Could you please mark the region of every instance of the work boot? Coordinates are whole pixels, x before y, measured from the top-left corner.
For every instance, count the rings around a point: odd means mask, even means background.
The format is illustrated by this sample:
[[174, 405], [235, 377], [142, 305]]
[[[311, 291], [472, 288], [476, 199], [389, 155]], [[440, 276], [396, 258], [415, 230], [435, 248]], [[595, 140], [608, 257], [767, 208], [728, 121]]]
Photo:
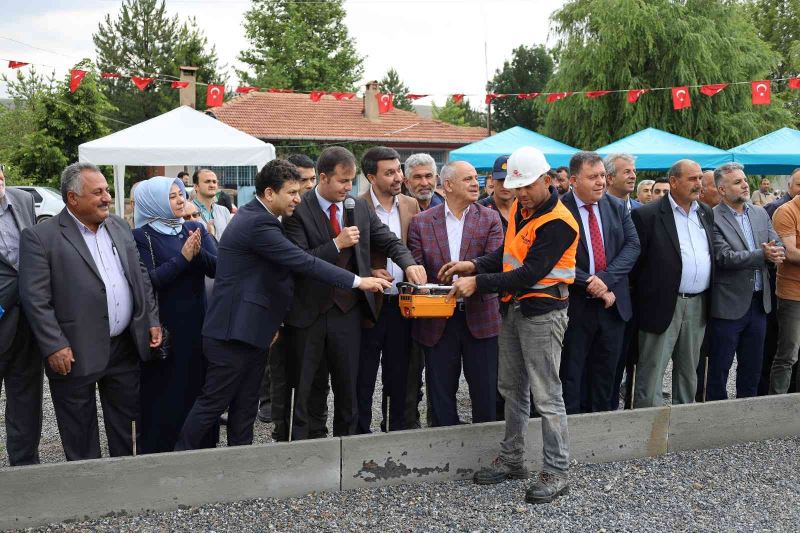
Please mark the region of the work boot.
[[522, 463], [515, 465], [507, 463], [502, 457], [498, 456], [489, 466], [483, 468], [475, 474], [473, 479], [476, 484], [483, 485], [497, 484], [509, 479], [529, 479], [529, 471]]
[[527, 489], [525, 498], [526, 502], [534, 504], [549, 503], [558, 497], [569, 493], [569, 488], [567, 476], [558, 475], [547, 471], [540, 471], [538, 480]]

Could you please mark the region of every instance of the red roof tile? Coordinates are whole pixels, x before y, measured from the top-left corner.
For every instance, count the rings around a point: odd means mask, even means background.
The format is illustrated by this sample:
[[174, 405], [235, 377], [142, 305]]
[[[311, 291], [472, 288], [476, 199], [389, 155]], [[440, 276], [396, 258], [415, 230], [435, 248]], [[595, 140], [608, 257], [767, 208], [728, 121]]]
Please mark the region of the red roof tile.
[[313, 102], [307, 94], [292, 94], [252, 92], [233, 98], [222, 106], [208, 110], [221, 121], [253, 136], [267, 140], [375, 141], [379, 142], [449, 144], [462, 145], [486, 138], [487, 132], [486, 128], [456, 126], [420, 116], [413, 112], [395, 109], [373, 121], [365, 118], [363, 114], [363, 103], [361, 98], [337, 101], [331, 96], [323, 96], [319, 102]]

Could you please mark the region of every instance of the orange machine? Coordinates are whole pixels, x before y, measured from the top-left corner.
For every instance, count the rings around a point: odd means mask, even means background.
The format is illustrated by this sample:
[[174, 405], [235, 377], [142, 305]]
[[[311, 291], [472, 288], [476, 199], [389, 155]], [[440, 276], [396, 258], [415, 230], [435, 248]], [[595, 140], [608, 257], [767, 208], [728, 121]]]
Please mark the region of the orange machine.
[[453, 287], [433, 284], [419, 285], [403, 282], [397, 284], [400, 293], [399, 302], [401, 313], [405, 318], [448, 318], [453, 315], [457, 299], [447, 296]]

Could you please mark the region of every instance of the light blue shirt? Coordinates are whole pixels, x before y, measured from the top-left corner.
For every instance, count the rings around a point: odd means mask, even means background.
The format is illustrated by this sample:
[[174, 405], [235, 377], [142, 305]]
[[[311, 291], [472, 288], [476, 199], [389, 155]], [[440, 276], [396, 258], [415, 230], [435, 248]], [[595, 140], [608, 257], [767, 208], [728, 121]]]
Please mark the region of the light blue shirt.
[[[587, 209], [582, 206], [587, 205], [573, 190], [574, 197], [578, 208], [578, 212], [580, 213], [581, 221], [586, 237], [586, 243], [589, 259], [589, 275], [595, 275], [595, 267], [593, 249], [591, 239], [589, 220], [589, 213]], [[596, 203], [591, 204], [591, 208], [595, 215], [603, 242], [603, 245], [605, 249], [602, 221], [600, 215], [599, 205]]]
[[682, 264], [681, 278], [678, 293], [694, 294], [706, 291], [710, 287], [711, 265], [711, 257], [708, 242], [707, 235], [698, 215], [699, 205], [696, 200], [692, 203], [688, 214], [674, 201], [671, 194], [667, 194], [671, 205], [680, 245], [681, 258]]
[[[326, 217], [326, 219], [330, 220], [330, 207], [332, 203], [324, 198], [320, 195], [317, 188], [315, 186], [314, 191], [316, 196], [319, 204]], [[339, 228], [344, 228], [343, 217], [343, 202], [336, 202], [337, 210], [337, 217], [339, 224]]]
[[106, 289], [106, 294], [110, 332], [110, 336], [114, 337], [123, 333], [131, 322], [133, 311], [133, 300], [132, 293], [117, 251], [104, 222], [100, 224], [96, 233], [93, 232], [81, 222], [68, 210], [88, 248]]
[[[749, 215], [751, 207], [748, 203], [744, 203], [744, 212], [740, 214], [735, 210], [726, 204], [725, 204], [730, 210], [738, 224], [745, 238], [747, 244], [748, 250], [753, 251], [757, 250], [756, 244]], [[759, 269], [754, 270], [754, 292], [763, 290], [763, 282], [760, 268]]]
[[0, 198], [0, 252], [17, 270], [19, 267], [19, 249], [20, 231], [13, 213], [13, 207], [10, 196], [7, 194]]

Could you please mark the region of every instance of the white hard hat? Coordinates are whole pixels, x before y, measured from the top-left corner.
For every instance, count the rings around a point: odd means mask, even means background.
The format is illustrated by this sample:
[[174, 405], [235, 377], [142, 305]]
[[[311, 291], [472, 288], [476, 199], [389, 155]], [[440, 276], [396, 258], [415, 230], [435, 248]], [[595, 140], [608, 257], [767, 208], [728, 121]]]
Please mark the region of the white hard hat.
[[525, 146], [514, 151], [509, 158], [507, 164], [507, 175], [504, 184], [504, 188], [513, 189], [524, 187], [533, 183], [551, 168], [544, 155], [539, 149], [529, 146]]

